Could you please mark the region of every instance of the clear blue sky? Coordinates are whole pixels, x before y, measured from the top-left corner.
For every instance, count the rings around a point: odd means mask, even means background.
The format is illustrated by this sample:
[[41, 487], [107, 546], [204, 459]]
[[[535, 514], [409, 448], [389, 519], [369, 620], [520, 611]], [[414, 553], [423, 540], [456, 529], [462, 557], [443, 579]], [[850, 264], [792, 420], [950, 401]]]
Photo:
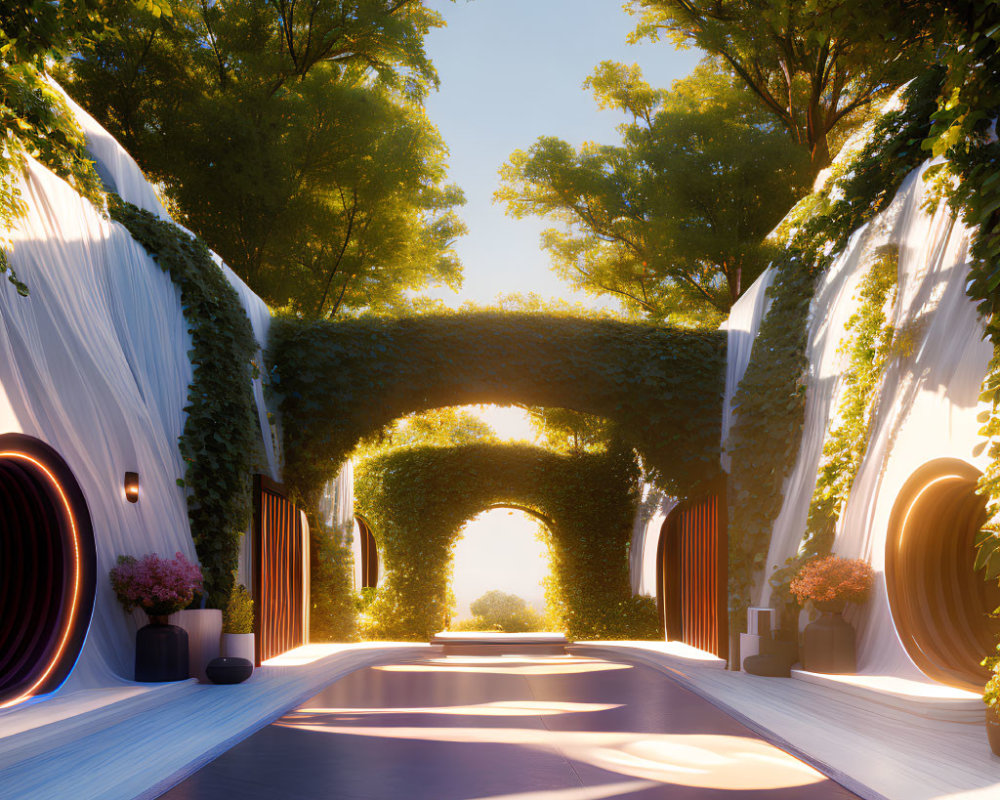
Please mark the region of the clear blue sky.
[[613, 111], [598, 111], [589, 92], [582, 90], [582, 83], [602, 59], [639, 64], [649, 82], [662, 87], [691, 72], [700, 55], [695, 51], [677, 51], [668, 43], [628, 46], [625, 40], [635, 21], [622, 10], [620, 0], [431, 0], [430, 5], [444, 15], [448, 27], [430, 33], [427, 50], [439, 73], [442, 87], [427, 100], [428, 114], [438, 126], [450, 150], [450, 180], [465, 189], [468, 203], [461, 212], [470, 230], [456, 246], [464, 265], [465, 283], [459, 295], [445, 289], [431, 293], [453, 307], [467, 300], [489, 304], [498, 293], [535, 292], [547, 297], [582, 299], [550, 271], [548, 257], [539, 247], [539, 232], [548, 225], [537, 219], [514, 220], [505, 216], [502, 206], [491, 203], [499, 168], [515, 149], [526, 149], [541, 135], [556, 135], [578, 146], [585, 141], [617, 142], [616, 126], [624, 119]]

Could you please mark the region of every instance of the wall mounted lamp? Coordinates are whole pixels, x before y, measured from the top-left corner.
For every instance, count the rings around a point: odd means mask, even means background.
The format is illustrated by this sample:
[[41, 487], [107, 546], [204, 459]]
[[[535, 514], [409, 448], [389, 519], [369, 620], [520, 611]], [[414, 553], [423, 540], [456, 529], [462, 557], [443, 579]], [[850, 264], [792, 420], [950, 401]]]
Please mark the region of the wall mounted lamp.
[[125, 497], [129, 502], [134, 503], [138, 502], [139, 496], [139, 477], [137, 472], [126, 472], [124, 479], [124, 489]]

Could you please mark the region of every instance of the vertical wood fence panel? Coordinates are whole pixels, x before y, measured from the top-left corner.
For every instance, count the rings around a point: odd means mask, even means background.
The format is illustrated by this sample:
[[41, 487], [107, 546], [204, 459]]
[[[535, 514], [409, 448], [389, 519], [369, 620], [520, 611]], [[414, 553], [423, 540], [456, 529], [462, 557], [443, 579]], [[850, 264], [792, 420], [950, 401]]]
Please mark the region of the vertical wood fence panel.
[[254, 573], [253, 588], [255, 607], [256, 659], [259, 663], [305, 643], [305, 585], [303, 535], [299, 512], [285, 494], [283, 487], [258, 474], [253, 482], [255, 503], [252, 529]]
[[671, 512], [664, 524], [661, 534], [658, 585], [660, 592], [660, 604], [668, 640], [678, 640], [726, 659], [728, 654], [727, 583], [727, 541], [722, 491], [701, 499], [682, 503]]

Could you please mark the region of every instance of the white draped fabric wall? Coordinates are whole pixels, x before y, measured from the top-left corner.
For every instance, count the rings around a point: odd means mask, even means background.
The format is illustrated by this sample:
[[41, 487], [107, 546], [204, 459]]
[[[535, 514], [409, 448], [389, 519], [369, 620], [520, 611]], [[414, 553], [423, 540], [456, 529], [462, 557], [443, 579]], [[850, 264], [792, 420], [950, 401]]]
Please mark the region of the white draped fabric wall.
[[[869, 560], [879, 575], [872, 600], [853, 617], [859, 631], [860, 672], [923, 679], [903, 649], [892, 622], [884, 580], [885, 549], [889, 517], [903, 483], [922, 465], [941, 456], [963, 459], [982, 470], [986, 458], [972, 455], [978, 442], [977, 398], [991, 352], [974, 306], [965, 294], [969, 232], [942, 203], [934, 213], [924, 208], [929, 186], [921, 178], [926, 165], [906, 178], [888, 210], [856, 233], [817, 289], [809, 320], [807, 395], [804, 433], [797, 461], [784, 486], [784, 504], [774, 527], [767, 562], [769, 570], [780, 565], [798, 549], [816, 480], [823, 443], [839, 406], [845, 355], [840, 351], [847, 321], [860, 305], [855, 294], [873, 248], [890, 242], [899, 246], [899, 285], [894, 324], [913, 337], [915, 345], [911, 355], [897, 355], [888, 366], [879, 394], [867, 451], [837, 531], [834, 553]], [[750, 332], [759, 322], [760, 298], [751, 291], [736, 306], [729, 326]], [[746, 362], [735, 370], [731, 360], [725, 400], [728, 407]], [[757, 588], [756, 604], [767, 605], [770, 593], [766, 582]], [[729, 357], [743, 359], [743, 349]]]
[[[73, 470], [87, 498], [93, 520], [98, 556], [98, 588], [93, 623], [69, 686], [101, 685], [130, 674], [132, 624], [121, 611], [105, 577], [119, 554], [182, 553], [194, 559], [183, 490], [174, 483], [185, 473], [176, 442], [182, 431], [187, 389], [192, 372], [187, 352], [191, 345], [175, 286], [123, 228], [106, 220], [68, 185], [32, 160], [22, 183], [28, 212], [11, 233], [14, 245], [11, 261], [32, 292], [23, 299], [4, 281], [0, 295], [0, 432], [22, 432], [53, 444]], [[122, 485], [125, 471], [139, 472], [141, 499], [136, 505], [125, 502]]]
[[[125, 200], [166, 220], [173, 221], [167, 213], [150, 184], [132, 158], [116, 140], [60, 87], [52, 81], [53, 86], [60, 91], [86, 136], [87, 148], [95, 163], [95, 167], [107, 189], [115, 192]], [[266, 345], [271, 322], [271, 313], [267, 306], [222, 260], [218, 255], [213, 253], [213, 257], [238, 295], [250, 321], [259, 347], [256, 359], [262, 373], [252, 381], [261, 429], [261, 435], [267, 470], [273, 480], [280, 481], [282, 463], [279, 419], [275, 408], [270, 417], [265, 395], [266, 376], [262, 351]]]
[[667, 496], [650, 484], [643, 484], [643, 499], [635, 517], [629, 555], [632, 594], [655, 597], [657, 593], [657, 554], [662, 526], [670, 512], [677, 504], [677, 499]]
[[[122, 613], [105, 578], [119, 554], [180, 553], [194, 559], [184, 492], [175, 482], [185, 473], [178, 447], [192, 372], [188, 354], [191, 344], [175, 285], [123, 227], [106, 219], [62, 180], [30, 158], [20, 185], [28, 210], [12, 231], [11, 263], [30, 288], [30, 297], [20, 297], [7, 281], [0, 282], [0, 432], [19, 432], [42, 439], [59, 451], [80, 482], [93, 518], [98, 557], [97, 600], [92, 624], [77, 666], [62, 691], [113, 684], [131, 676], [135, 621]], [[106, 186], [127, 200], [164, 218], [170, 218], [134, 161], [108, 133], [67, 97], [87, 138], [88, 149]], [[253, 384], [266, 463], [260, 467], [278, 481], [281, 477], [280, 423], [267, 406], [263, 357], [257, 353], [262, 375]], [[271, 315], [266, 305], [225, 264], [221, 267], [239, 295], [260, 346], [266, 344]], [[122, 485], [126, 470], [140, 473], [141, 500], [136, 504], [125, 502]]]
[[774, 278], [774, 268], [769, 268], [747, 290], [733, 307], [724, 328], [727, 332], [727, 359], [724, 401], [722, 411], [722, 425], [721, 438], [723, 449], [721, 461], [723, 469], [728, 473], [731, 459], [724, 448], [733, 422], [732, 399], [749, 363], [752, 347], [762, 320], [771, 303], [767, 292]]
[[321, 519], [339, 534], [343, 544], [349, 543], [354, 527], [354, 503], [353, 486], [354, 482], [353, 463], [349, 460], [344, 463], [336, 476], [324, 486], [319, 511]]

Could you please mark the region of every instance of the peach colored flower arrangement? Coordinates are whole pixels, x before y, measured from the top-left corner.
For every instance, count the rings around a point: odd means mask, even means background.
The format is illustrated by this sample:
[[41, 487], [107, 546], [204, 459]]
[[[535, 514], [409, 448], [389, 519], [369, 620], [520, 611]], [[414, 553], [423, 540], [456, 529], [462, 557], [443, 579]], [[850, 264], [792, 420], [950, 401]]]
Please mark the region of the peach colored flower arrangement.
[[813, 559], [803, 566], [791, 582], [790, 589], [800, 603], [810, 600], [823, 610], [841, 610], [846, 603], [863, 603], [868, 597], [874, 578], [874, 573], [868, 563], [859, 559], [848, 559], [830, 555]]

